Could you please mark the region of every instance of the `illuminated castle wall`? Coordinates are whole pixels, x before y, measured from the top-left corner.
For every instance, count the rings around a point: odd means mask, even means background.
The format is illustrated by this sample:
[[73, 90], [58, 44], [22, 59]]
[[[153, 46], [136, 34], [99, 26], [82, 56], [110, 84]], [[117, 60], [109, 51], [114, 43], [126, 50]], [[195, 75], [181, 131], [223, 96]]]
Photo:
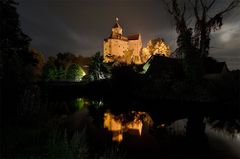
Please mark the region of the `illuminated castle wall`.
[[141, 55], [140, 55], [142, 47], [142, 43], [141, 36], [140, 34], [129, 35], [127, 36], [123, 36], [122, 32], [123, 32], [122, 28], [119, 24], [118, 18], [116, 18], [116, 22], [115, 24], [112, 28], [112, 32], [109, 38], [104, 39], [104, 48], [103, 46], [104, 52], [104, 62], [108, 62], [119, 61], [129, 63], [127, 64], [134, 63], [138, 64], [142, 63], [141, 59]]
[[118, 18], [116, 18], [116, 22], [112, 29], [111, 35], [108, 38], [104, 39], [103, 49], [104, 57], [104, 62], [108, 63], [109, 62], [115, 62], [117, 61], [123, 63], [132, 64], [132, 63], [136, 64], [140, 64], [144, 63], [153, 55], [160, 54], [160, 55], [169, 57], [171, 52], [169, 47], [165, 42], [163, 39], [159, 38], [152, 40], [149, 41], [146, 48], [142, 48], [142, 45], [141, 34], [135, 34], [131, 35], [123, 36], [123, 30], [119, 23]]

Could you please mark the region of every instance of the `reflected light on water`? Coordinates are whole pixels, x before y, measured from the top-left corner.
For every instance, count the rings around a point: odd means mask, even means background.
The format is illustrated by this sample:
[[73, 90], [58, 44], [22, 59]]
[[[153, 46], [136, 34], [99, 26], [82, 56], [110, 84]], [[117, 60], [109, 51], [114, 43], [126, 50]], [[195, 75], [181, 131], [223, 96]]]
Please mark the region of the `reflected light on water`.
[[113, 136], [112, 138], [112, 142], [113, 141], [121, 142], [123, 139], [123, 133], [126, 132], [133, 135], [141, 136], [142, 132], [143, 124], [142, 120], [139, 119], [139, 115], [146, 114], [142, 112], [138, 112], [134, 117], [133, 121], [125, 122], [123, 122], [123, 118], [122, 115], [118, 116], [114, 116], [114, 115], [108, 112], [107, 112], [105, 113], [104, 114], [104, 128], [108, 129], [108, 131], [111, 131]]

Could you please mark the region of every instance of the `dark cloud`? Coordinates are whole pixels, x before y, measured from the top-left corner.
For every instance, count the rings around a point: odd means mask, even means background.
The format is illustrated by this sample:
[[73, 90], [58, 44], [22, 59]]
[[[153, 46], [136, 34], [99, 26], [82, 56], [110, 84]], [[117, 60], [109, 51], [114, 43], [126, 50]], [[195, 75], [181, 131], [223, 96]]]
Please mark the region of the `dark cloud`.
[[[172, 19], [165, 10], [161, 1], [159, 0], [31, 0], [19, 0], [20, 5], [18, 9], [22, 23], [22, 27], [25, 33], [29, 35], [33, 39], [32, 46], [43, 52], [46, 56], [53, 55], [59, 52], [65, 52], [67, 51], [86, 56], [91, 56], [97, 51], [102, 51], [102, 47], [103, 39], [109, 36], [111, 28], [115, 21], [117, 15], [124, 30], [124, 34], [137, 33], [141, 33], [145, 45], [148, 40], [162, 36], [170, 45], [173, 51], [176, 47], [176, 41], [177, 35], [175, 31], [174, 23]], [[231, 14], [226, 15], [227, 18], [224, 24], [227, 26], [234, 26], [230, 38], [226, 31], [219, 31], [214, 34], [213, 35], [212, 45], [217, 48], [213, 49], [211, 55], [219, 59], [226, 60], [230, 68], [240, 68], [240, 64], [236, 62], [239, 58], [238, 54], [239, 50], [238, 41], [240, 40], [239, 29], [235, 26], [239, 25], [240, 19], [239, 15], [240, 13], [237, 9]], [[222, 8], [224, 3], [227, 2], [223, 0], [219, 0], [214, 9]], [[225, 36], [230, 39], [226, 41], [220, 39]], [[227, 27], [224, 29], [228, 31]]]

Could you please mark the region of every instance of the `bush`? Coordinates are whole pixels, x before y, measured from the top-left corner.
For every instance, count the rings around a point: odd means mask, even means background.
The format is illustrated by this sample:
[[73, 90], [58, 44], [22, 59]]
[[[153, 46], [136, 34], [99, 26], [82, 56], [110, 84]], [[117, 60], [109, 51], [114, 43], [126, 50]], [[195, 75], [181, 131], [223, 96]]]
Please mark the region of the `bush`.
[[82, 80], [82, 78], [85, 74], [85, 73], [81, 67], [77, 64], [73, 64], [68, 67], [66, 75], [66, 79], [70, 80], [74, 80], [78, 81]]

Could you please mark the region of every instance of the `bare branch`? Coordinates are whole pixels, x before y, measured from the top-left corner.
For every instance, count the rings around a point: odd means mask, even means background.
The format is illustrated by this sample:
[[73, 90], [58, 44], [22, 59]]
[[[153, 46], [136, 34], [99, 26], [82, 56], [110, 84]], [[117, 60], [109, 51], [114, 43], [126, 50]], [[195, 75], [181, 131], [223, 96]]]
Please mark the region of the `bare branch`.
[[168, 0], [164, 0], [161, 2], [163, 2], [168, 12], [172, 15], [173, 15], [173, 12], [168, 2], [166, 1]]
[[208, 25], [212, 25], [216, 20], [217, 19], [221, 17], [226, 13], [230, 11], [238, 6], [240, 2], [239, 0], [233, 0], [225, 9], [215, 15], [214, 17], [210, 18], [210, 19], [207, 23]]
[[176, 27], [176, 31], [178, 32], [182, 32], [187, 29], [185, 18], [186, 6], [185, 2], [183, 8], [180, 7], [178, 1], [179, 0], [170, 0], [169, 4], [166, 0], [161, 1], [164, 3], [167, 8], [168, 12], [172, 15], [175, 21]]
[[207, 7], [205, 6], [203, 0], [200, 0], [201, 5], [203, 9]]
[[228, 12], [238, 6], [240, 2], [239, 0], [233, 0], [224, 10], [218, 13], [220, 15], [222, 15], [226, 13], [227, 12]]
[[211, 9], [211, 7], [215, 4], [216, 0], [212, 0], [212, 1], [208, 7], [206, 9], [207, 11]]
[[198, 11], [198, 0], [195, 0], [195, 1], [194, 5], [193, 2], [190, 0], [189, 1], [192, 6], [194, 10], [194, 11], [195, 16], [198, 22], [200, 19]]
[[183, 19], [186, 11], [186, 5], [184, 1], [184, 3], [183, 10], [181, 16]]
[[163, 0], [163, 2], [165, 5], [170, 15], [171, 14], [173, 16], [177, 23], [181, 20], [181, 15], [180, 11], [181, 12], [178, 5], [177, 0], [169, 0], [172, 2], [168, 3], [167, 0]]

